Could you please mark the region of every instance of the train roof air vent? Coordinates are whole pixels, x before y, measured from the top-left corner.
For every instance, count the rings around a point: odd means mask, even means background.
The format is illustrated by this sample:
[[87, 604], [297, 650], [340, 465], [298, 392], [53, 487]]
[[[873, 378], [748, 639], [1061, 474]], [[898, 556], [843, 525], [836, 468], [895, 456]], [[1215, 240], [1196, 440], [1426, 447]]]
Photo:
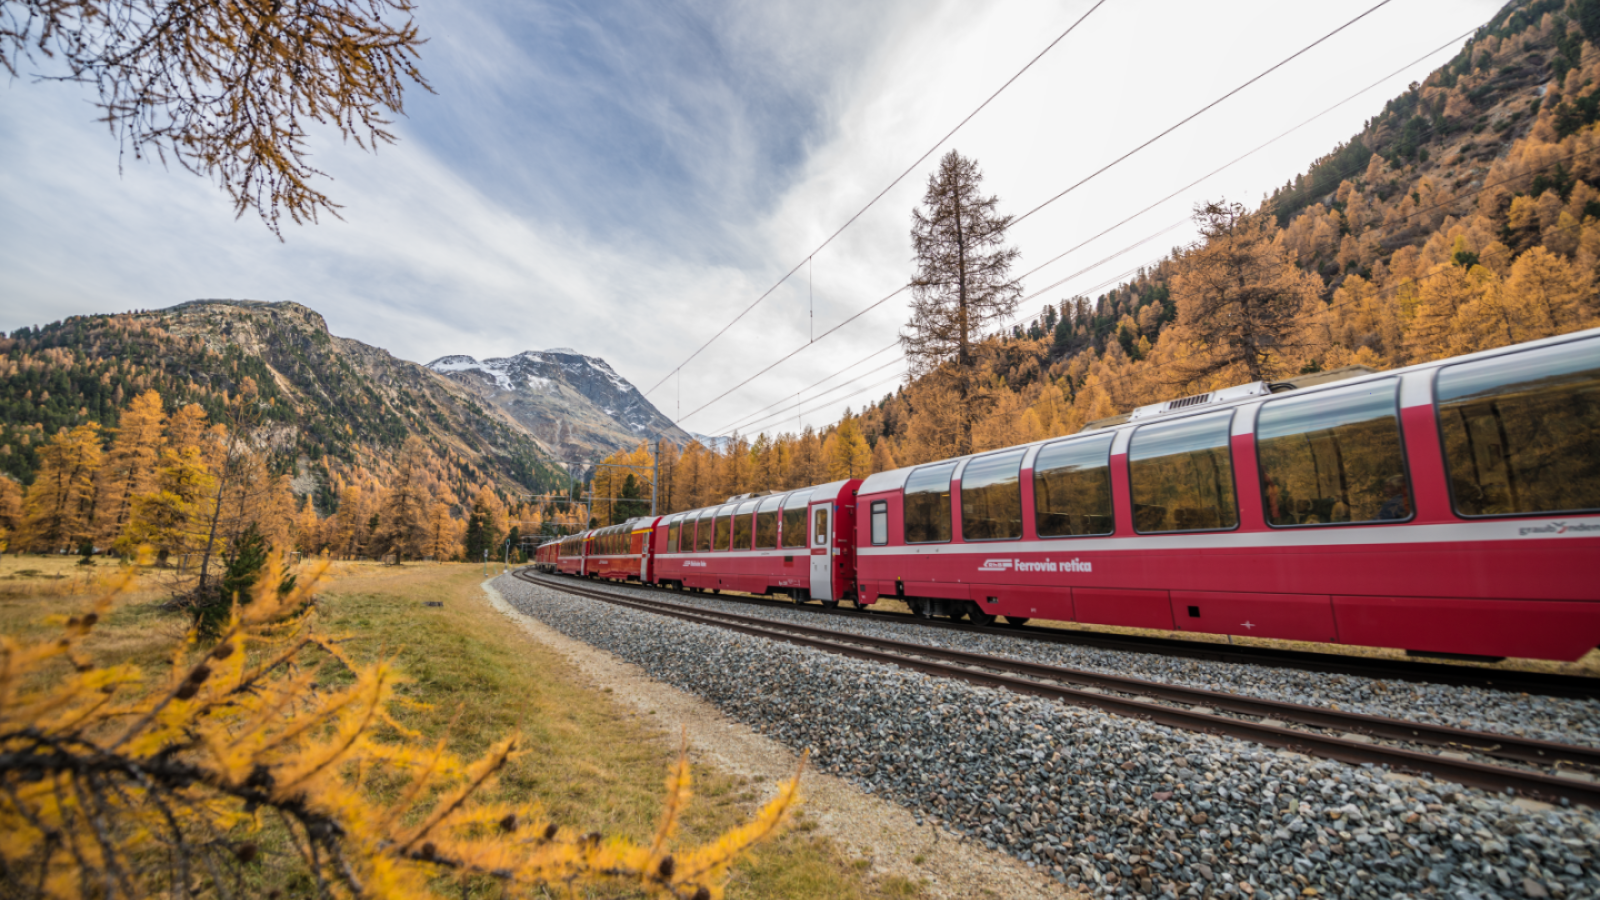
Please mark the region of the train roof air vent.
[[1271, 393], [1265, 382], [1256, 382], [1225, 389], [1199, 394], [1138, 408], [1130, 415], [1130, 421], [1137, 421], [1201, 407], [1215, 405]]
[[1212, 395], [1211, 391], [1206, 393], [1183, 398], [1169, 402], [1167, 406], [1167, 411], [1172, 411], [1206, 403], [1210, 401]]

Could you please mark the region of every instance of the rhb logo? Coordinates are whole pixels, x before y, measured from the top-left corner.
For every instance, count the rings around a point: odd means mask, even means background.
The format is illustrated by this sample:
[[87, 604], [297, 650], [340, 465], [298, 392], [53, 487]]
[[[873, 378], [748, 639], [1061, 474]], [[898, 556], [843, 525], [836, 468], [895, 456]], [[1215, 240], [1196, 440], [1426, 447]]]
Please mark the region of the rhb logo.
[[1009, 571], [1046, 573], [1073, 572], [1089, 573], [1093, 571], [1092, 563], [1075, 558], [1071, 560], [1059, 561], [1047, 559], [1042, 561], [1030, 561], [1007, 558], [989, 558], [977, 569], [981, 573], [1004, 573]]

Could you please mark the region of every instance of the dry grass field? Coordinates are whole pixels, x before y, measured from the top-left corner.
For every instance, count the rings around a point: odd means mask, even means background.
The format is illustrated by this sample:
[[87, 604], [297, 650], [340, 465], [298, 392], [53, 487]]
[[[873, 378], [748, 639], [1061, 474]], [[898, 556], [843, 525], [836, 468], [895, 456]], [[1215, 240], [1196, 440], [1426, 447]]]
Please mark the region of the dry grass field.
[[[489, 605], [481, 589], [482, 567], [464, 564], [388, 566], [337, 562], [319, 596], [319, 630], [345, 637], [344, 648], [359, 660], [393, 656], [410, 680], [398, 692], [418, 705], [403, 711], [403, 723], [432, 739], [447, 733], [454, 749], [471, 758], [508, 733], [521, 733], [523, 753], [499, 778], [498, 792], [542, 801], [560, 824], [645, 840], [657, 824], [668, 766], [677, 756], [676, 742], [618, 707], [603, 693], [586, 686], [567, 661], [524, 637]], [[737, 898], [905, 898], [921, 896], [920, 886], [897, 876], [876, 878], [811, 828], [802, 808], [795, 827], [737, 864], [728, 895]], [[82, 611], [92, 575], [111, 566], [79, 567], [74, 557], [0, 556], [0, 632], [17, 636], [41, 632], [44, 616]], [[186, 630], [185, 618], [162, 608], [169, 586], [163, 572], [147, 571], [95, 632], [88, 646], [102, 661], [126, 661], [157, 668]], [[687, 844], [710, 839], [748, 818], [771, 787], [696, 765], [694, 794], [680, 840]], [[498, 888], [485, 884], [465, 896], [498, 897]], [[611, 896], [634, 896], [626, 889]]]

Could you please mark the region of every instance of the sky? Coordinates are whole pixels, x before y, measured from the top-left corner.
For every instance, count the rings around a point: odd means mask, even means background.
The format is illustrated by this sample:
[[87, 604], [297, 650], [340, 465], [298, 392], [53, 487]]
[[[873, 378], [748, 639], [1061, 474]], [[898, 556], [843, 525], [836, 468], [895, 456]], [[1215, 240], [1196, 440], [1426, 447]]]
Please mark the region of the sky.
[[[395, 143], [372, 153], [314, 133], [315, 160], [343, 217], [285, 229], [281, 243], [253, 214], [236, 219], [229, 199], [208, 179], [155, 161], [121, 157], [84, 86], [17, 76], [0, 89], [0, 331], [76, 315], [159, 308], [198, 298], [293, 300], [323, 313], [332, 331], [421, 363], [453, 353], [487, 358], [562, 346], [603, 358], [687, 430], [707, 434], [819, 427], [892, 391], [905, 368], [892, 346], [908, 315], [906, 294], [872, 307], [911, 278], [910, 219], [943, 152], [976, 158], [1001, 212], [1021, 216], [1380, 2], [1267, 0], [1057, 0], [1053, 2], [720, 2], [420, 0], [421, 66], [434, 92], [408, 91]], [[1502, 0], [1390, 0], [1378, 10], [1011, 227], [1026, 298], [1017, 320], [1032, 320], [1046, 303], [1105, 292], [1117, 278], [1193, 239], [1192, 207], [1222, 197], [1252, 205], [1353, 135], [1393, 97], [1449, 59]], [[1360, 95], [1193, 188], [1190, 183], [1370, 86]], [[1099, 238], [1107, 228], [1173, 194], [1177, 195]], [[736, 385], [795, 350], [794, 356], [735, 391]], [[1017, 74], [1078, 19], [1075, 30]]]

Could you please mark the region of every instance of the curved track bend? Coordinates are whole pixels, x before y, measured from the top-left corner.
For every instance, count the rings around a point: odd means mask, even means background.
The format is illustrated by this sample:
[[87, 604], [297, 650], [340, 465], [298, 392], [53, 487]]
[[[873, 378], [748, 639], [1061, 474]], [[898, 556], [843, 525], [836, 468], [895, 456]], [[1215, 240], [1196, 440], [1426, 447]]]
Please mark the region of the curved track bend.
[[[529, 583], [629, 608], [936, 675], [1148, 719], [1162, 725], [1229, 736], [1355, 764], [1373, 763], [1485, 789], [1600, 807], [1600, 788], [1589, 773], [1600, 772], [1600, 749], [1352, 713], [929, 646], [680, 605], [520, 569], [513, 574]], [[1422, 752], [1417, 746], [1442, 748], [1440, 753]]]

